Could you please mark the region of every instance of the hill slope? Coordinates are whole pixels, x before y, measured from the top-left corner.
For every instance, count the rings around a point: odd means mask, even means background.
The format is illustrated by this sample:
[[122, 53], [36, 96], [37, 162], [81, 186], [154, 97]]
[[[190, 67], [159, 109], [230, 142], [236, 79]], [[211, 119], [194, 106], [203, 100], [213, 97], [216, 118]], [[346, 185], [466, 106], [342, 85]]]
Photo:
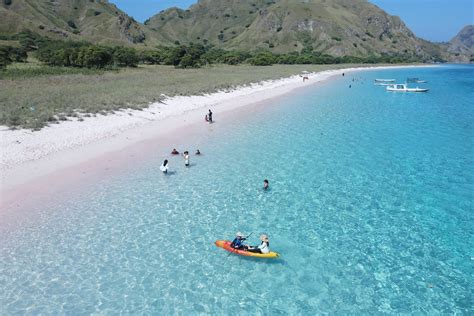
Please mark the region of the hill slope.
[[454, 61], [465, 62], [474, 61], [474, 25], [468, 25], [461, 30], [448, 44], [448, 49], [447, 47], [448, 52], [454, 54]]
[[237, 1], [217, 0], [200, 0], [188, 10], [173, 8], [163, 11], [149, 19], [145, 24], [157, 33], [158, 38], [163, 42], [172, 43], [177, 40], [183, 43], [210, 43], [219, 47], [244, 50], [269, 49], [277, 53], [300, 51], [304, 48], [336, 56], [349, 55], [359, 56], [378, 55], [385, 53], [403, 53], [427, 56], [440, 53], [439, 47], [429, 42], [418, 39], [398, 17], [391, 16], [365, 0], [241, 0]]
[[64, 39], [85, 40], [97, 43], [114, 44], [129, 44], [143, 43], [148, 40], [153, 40], [153, 33], [149, 31], [120, 10], [114, 5], [105, 0], [53, 0], [49, 1], [27, 0], [2, 0], [0, 7], [0, 33], [5, 34], [13, 34], [25, 30], [30, 30], [53, 38]]

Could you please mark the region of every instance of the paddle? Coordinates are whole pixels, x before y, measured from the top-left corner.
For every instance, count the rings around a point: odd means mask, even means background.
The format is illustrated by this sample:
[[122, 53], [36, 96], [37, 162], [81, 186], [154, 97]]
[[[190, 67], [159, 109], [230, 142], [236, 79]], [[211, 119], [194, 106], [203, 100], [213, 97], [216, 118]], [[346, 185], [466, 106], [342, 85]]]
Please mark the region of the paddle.
[[[237, 249], [235, 249], [233, 248], [231, 252], [228, 254], [227, 258], [233, 253], [235, 253]], [[244, 239], [248, 239], [253, 233], [252, 231], [251, 233], [244, 238]]]

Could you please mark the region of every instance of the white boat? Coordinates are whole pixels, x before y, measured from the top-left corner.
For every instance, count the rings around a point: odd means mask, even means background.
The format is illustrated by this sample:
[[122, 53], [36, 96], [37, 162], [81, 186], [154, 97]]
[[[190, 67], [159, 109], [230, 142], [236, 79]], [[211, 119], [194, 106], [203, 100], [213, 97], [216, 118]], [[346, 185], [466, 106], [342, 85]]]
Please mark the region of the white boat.
[[386, 87], [387, 92], [388, 91], [397, 92], [426, 92], [430, 89], [415, 87], [417, 88], [410, 88], [406, 85], [408, 84], [394, 84]]
[[397, 80], [393, 79], [375, 79], [375, 82], [381, 82], [379, 83], [385, 82], [383, 83], [394, 82]]

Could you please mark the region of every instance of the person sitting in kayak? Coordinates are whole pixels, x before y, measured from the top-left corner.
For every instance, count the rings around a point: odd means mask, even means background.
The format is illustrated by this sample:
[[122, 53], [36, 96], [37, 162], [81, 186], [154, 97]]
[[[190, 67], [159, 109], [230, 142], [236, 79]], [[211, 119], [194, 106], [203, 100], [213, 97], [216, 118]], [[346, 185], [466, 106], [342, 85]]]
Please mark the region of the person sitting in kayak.
[[263, 235], [260, 236], [261, 244], [258, 246], [252, 246], [248, 247], [247, 251], [254, 253], [257, 253], [266, 254], [270, 252], [269, 247], [269, 241], [268, 236], [263, 234]]
[[230, 245], [231, 247], [235, 249], [244, 250], [248, 248], [249, 247], [242, 242], [246, 240], [246, 239], [241, 232], [237, 232], [235, 239], [234, 239]]

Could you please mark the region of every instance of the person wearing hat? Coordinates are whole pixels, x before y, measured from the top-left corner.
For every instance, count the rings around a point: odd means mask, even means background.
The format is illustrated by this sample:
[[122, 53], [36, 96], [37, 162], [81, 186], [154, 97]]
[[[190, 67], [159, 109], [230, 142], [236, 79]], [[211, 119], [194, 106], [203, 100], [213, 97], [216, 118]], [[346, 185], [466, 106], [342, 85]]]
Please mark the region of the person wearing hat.
[[230, 246], [235, 249], [247, 249], [248, 247], [248, 246], [243, 244], [243, 240], [244, 242], [246, 239], [241, 232], [237, 232], [236, 235], [235, 239], [232, 242]]
[[258, 246], [251, 247], [253, 246], [251, 246], [247, 249], [249, 252], [266, 254], [270, 252], [269, 247], [269, 239], [267, 235], [263, 234], [260, 236], [261, 244]]

